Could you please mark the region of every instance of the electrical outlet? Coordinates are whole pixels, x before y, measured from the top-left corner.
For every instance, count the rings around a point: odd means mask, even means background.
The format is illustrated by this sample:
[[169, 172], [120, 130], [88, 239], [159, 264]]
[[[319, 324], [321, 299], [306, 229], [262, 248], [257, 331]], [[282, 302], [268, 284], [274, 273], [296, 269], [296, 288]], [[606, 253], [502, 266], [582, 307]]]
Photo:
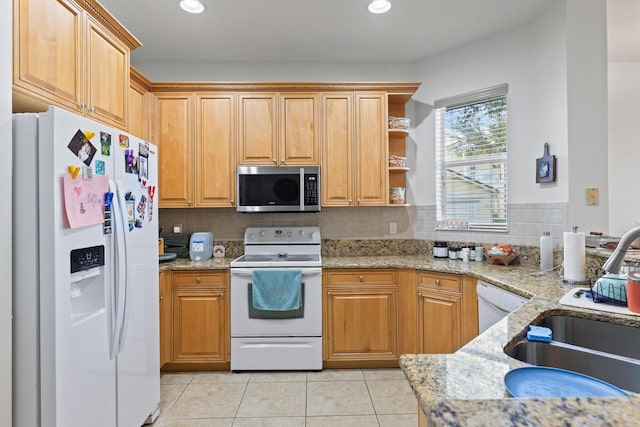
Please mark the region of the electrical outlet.
[[397, 223], [393, 222], [390, 222], [389, 225], [389, 233], [392, 234], [397, 234]]
[[587, 205], [592, 206], [597, 206], [599, 203], [599, 189], [597, 188], [587, 188], [586, 191]]

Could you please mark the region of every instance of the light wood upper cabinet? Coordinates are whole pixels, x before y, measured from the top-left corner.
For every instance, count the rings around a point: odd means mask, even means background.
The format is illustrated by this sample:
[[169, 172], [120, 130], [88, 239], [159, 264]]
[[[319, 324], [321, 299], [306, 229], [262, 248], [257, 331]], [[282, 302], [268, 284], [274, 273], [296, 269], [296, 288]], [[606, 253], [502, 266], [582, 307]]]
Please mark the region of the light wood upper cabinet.
[[322, 161], [323, 169], [322, 202], [323, 206], [383, 206], [387, 204], [388, 196], [388, 155], [386, 121], [386, 92], [356, 92], [354, 93], [327, 93], [322, 95], [322, 122], [324, 131], [322, 141], [323, 157]]
[[235, 144], [236, 140], [235, 113], [235, 93], [202, 93], [196, 95], [196, 124], [195, 177], [196, 199], [196, 207], [231, 207], [235, 205], [235, 192], [236, 161]]
[[75, 111], [81, 112], [82, 97], [84, 56], [83, 52], [85, 20], [85, 13], [76, 3], [66, 0], [15, 0], [14, 5], [14, 24], [13, 79], [14, 87], [22, 88], [22, 93], [33, 94]]
[[263, 92], [259, 93], [238, 93], [238, 107], [238, 164], [247, 165], [319, 165], [319, 110], [317, 93], [290, 93]]
[[279, 165], [319, 165], [319, 144], [320, 134], [319, 95], [315, 93], [280, 93], [279, 98], [280, 109], [279, 116], [279, 142], [278, 147]]
[[130, 78], [129, 49], [89, 16], [87, 23], [87, 36], [86, 49], [87, 53], [85, 94], [86, 106], [86, 115], [103, 122], [111, 124], [122, 129], [127, 129], [129, 80]]
[[251, 165], [277, 165], [277, 93], [272, 92], [264, 93], [239, 93], [238, 98], [238, 156], [238, 164]]
[[322, 206], [330, 207], [335, 206], [349, 206], [353, 204], [355, 190], [353, 182], [354, 177], [353, 142], [353, 92], [334, 92], [332, 93], [322, 93], [321, 98], [322, 122], [323, 133], [322, 138], [322, 153], [321, 186]]
[[355, 92], [355, 167], [356, 205], [363, 206], [383, 206], [388, 204], [388, 175], [387, 171], [388, 161], [386, 92]]
[[159, 196], [159, 208], [177, 208], [192, 207], [194, 198], [194, 120], [194, 95], [190, 93], [156, 93], [154, 107], [154, 134], [152, 140], [158, 147], [159, 153], [159, 178], [158, 182]]
[[[44, 109], [48, 105], [53, 104], [87, 116], [112, 126], [127, 130], [130, 49], [141, 45], [95, 1], [89, 0], [79, 3], [69, 0], [14, 0], [14, 70], [13, 74], [14, 92], [13, 102], [15, 111], [36, 111]], [[107, 23], [117, 31], [117, 36], [102, 23]]]
[[154, 119], [154, 134], [152, 141], [158, 145], [160, 166], [159, 183], [159, 207], [164, 208], [211, 207], [232, 207], [235, 203], [235, 149], [236, 143], [235, 108], [235, 93], [218, 93], [164, 92], [155, 94]]
[[150, 110], [151, 112], [150, 101], [152, 98], [149, 92], [149, 88], [150, 82], [138, 71], [131, 66], [130, 77], [129, 97], [128, 120], [128, 132], [136, 136], [145, 140], [149, 140], [150, 134], [149, 130], [150, 118]]

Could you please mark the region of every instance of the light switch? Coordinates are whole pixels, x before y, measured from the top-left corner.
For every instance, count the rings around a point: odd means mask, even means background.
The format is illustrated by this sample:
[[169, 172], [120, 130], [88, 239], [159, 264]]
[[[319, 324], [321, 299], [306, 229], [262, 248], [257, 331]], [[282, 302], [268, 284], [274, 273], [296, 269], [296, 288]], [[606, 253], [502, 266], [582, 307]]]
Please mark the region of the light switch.
[[599, 189], [597, 188], [587, 188], [586, 192], [587, 204], [587, 205], [592, 206], [597, 206], [599, 203]]
[[397, 232], [397, 223], [393, 222], [390, 222], [389, 225], [389, 233], [392, 234], [396, 234]]

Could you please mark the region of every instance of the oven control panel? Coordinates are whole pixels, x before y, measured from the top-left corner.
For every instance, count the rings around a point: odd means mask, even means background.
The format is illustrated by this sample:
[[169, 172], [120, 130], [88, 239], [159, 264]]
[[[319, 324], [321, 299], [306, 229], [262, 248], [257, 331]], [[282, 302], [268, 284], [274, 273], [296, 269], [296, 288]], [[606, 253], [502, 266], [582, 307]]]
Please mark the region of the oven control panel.
[[320, 244], [321, 240], [319, 227], [313, 226], [297, 226], [293, 227], [248, 227], [245, 231], [245, 236], [244, 240], [245, 244]]

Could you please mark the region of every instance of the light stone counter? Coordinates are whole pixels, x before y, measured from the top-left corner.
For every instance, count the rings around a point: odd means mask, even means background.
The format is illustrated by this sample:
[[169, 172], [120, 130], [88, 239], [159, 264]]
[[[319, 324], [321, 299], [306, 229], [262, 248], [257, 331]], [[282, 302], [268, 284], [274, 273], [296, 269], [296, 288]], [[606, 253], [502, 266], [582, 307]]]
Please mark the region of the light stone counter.
[[[509, 398], [502, 376], [510, 369], [528, 365], [506, 355], [503, 351], [504, 346], [523, 335], [527, 325], [543, 314], [560, 314], [565, 313], [640, 327], [640, 317], [573, 308], [559, 305], [557, 301], [574, 286], [561, 283], [558, 273], [539, 274], [534, 268], [519, 265], [509, 266], [497, 266], [486, 263], [441, 260], [425, 255], [344, 257], [323, 255], [323, 268], [403, 268], [465, 274], [478, 278], [528, 298], [529, 302], [499, 322], [455, 353], [447, 355], [407, 354], [401, 356], [400, 365], [407, 378], [430, 425], [437, 426], [573, 426], [625, 426], [640, 425], [640, 395], [634, 393], [631, 398], [574, 398], [552, 399], [521, 399]], [[160, 270], [228, 269], [231, 257], [198, 262], [182, 259], [160, 265]]]

